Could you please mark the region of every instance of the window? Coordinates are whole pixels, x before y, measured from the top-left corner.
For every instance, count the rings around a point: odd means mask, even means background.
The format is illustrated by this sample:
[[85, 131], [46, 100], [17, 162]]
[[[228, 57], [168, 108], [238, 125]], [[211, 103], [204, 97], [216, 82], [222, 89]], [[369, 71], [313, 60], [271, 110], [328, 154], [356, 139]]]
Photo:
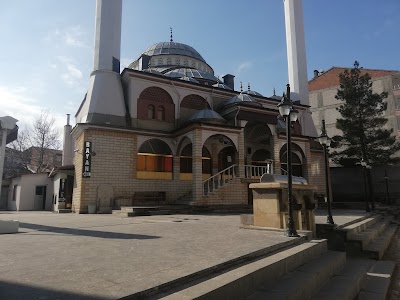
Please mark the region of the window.
[[148, 105], [147, 111], [148, 119], [155, 119], [155, 109], [153, 105]]
[[172, 155], [168, 156], [157, 155], [145, 154], [141, 153], [139, 154], [138, 155], [138, 171], [157, 172], [172, 172], [172, 164], [173, 160]]
[[164, 121], [165, 119], [165, 110], [163, 106], [159, 106], [157, 109], [157, 120]]

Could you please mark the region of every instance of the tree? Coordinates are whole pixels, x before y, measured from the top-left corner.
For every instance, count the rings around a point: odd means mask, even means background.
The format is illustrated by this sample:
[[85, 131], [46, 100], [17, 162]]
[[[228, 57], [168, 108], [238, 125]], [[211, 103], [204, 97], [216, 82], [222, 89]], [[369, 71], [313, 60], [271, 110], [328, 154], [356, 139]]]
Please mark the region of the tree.
[[38, 173], [50, 170], [56, 165], [58, 164], [61, 159], [57, 159], [61, 151], [56, 151], [61, 147], [60, 136], [60, 130], [55, 125], [55, 118], [51, 116], [48, 110], [42, 110], [40, 115], [35, 117], [32, 127], [27, 127], [21, 132], [19, 132], [17, 140], [12, 143], [12, 148], [19, 151], [23, 167], [28, 170]]
[[400, 149], [400, 144], [392, 134], [394, 129], [385, 129], [384, 127], [388, 120], [383, 116], [388, 106], [385, 100], [388, 96], [387, 91], [379, 94], [373, 92], [371, 78], [368, 73], [361, 75], [361, 69], [357, 60], [352, 69], [340, 74], [340, 87], [337, 92], [336, 99], [343, 101], [338, 110], [341, 114], [342, 118], [337, 120], [336, 127], [343, 132], [343, 136], [335, 136], [333, 139], [332, 148], [338, 149], [332, 152], [332, 158], [334, 162], [344, 166], [348, 166], [359, 164], [362, 159], [371, 165], [381, 165], [397, 163], [400, 159], [392, 156]]

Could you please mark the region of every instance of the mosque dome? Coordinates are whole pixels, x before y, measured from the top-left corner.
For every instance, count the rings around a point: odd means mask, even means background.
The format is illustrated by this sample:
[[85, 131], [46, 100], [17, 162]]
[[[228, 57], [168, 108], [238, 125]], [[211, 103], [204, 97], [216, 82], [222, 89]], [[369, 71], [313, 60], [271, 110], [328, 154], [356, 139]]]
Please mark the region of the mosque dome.
[[216, 112], [214, 111], [209, 108], [206, 108], [197, 112], [189, 118], [188, 122], [193, 122], [204, 121], [216, 123], [225, 123], [226, 121], [223, 117]]
[[206, 62], [200, 54], [193, 48], [192, 47], [182, 43], [172, 42], [161, 42], [152, 45], [147, 48], [142, 54], [149, 56], [164, 55], [179, 55], [186, 56], [197, 59], [201, 61]]
[[[182, 43], [173, 42], [171, 32], [171, 42], [162, 42], [154, 44], [149, 47], [140, 55], [138, 59], [131, 63], [128, 68], [157, 74], [160, 74], [173, 78], [185, 80], [186, 77], [193, 79], [204, 85], [212, 85], [220, 81], [214, 75], [214, 71], [210, 65], [206, 62], [199, 52], [192, 47]], [[151, 70], [157, 71], [153, 72]]]
[[242, 103], [246, 103], [258, 106], [261, 106], [261, 104], [257, 103], [250, 95], [243, 92], [242, 89], [242, 84], [241, 86], [241, 90], [240, 94], [234, 96], [225, 102], [223, 105], [226, 106], [234, 105]]

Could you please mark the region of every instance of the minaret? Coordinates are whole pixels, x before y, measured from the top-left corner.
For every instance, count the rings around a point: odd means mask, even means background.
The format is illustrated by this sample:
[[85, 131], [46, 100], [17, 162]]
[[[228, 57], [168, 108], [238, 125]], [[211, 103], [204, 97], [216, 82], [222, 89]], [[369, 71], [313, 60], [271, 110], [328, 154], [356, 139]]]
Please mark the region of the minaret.
[[120, 75], [120, 58], [121, 36], [122, 0], [97, 0], [96, 5], [95, 30], [94, 57], [94, 68], [91, 74], [89, 88], [85, 100], [76, 117], [76, 123], [82, 123], [106, 124], [115, 125], [125, 125], [125, 116], [126, 112]]
[[[309, 105], [308, 81], [304, 29], [304, 24], [302, 8], [302, 0], [284, 0], [285, 21], [287, 49], [288, 71], [289, 82], [291, 89], [291, 101], [300, 101], [301, 104], [305, 105]], [[299, 115], [299, 121], [302, 126], [302, 134], [307, 136], [316, 137], [317, 135], [316, 129], [311, 117], [311, 112], [308, 110]]]
[[74, 145], [73, 140], [71, 135], [72, 127], [70, 124], [70, 114], [67, 114], [67, 123], [64, 127], [63, 147], [62, 160], [62, 166], [71, 165], [73, 165], [74, 147]]

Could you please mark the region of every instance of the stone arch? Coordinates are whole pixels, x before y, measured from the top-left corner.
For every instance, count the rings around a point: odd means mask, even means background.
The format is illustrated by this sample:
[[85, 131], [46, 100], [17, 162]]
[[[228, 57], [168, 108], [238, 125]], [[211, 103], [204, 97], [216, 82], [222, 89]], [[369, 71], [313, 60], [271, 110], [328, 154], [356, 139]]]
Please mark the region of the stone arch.
[[210, 106], [206, 99], [198, 95], [194, 94], [190, 94], [190, 95], [185, 96], [182, 100], [180, 104], [180, 120], [185, 121], [190, 118], [193, 114], [200, 110], [207, 108], [210, 108]]
[[[306, 165], [306, 157], [302, 149], [298, 144], [292, 143], [292, 174], [293, 176], [297, 176], [304, 177], [305, 172], [304, 168]], [[281, 147], [280, 152], [281, 172], [282, 174], [286, 174], [287, 170], [287, 144], [285, 144]]]
[[[183, 147], [179, 154], [180, 158], [180, 173], [192, 173], [192, 165], [193, 147], [192, 143], [188, 143]], [[202, 173], [205, 174], [211, 174], [212, 163], [212, 159], [210, 151], [203, 144], [202, 151]]]
[[149, 116], [148, 111], [148, 107], [151, 105], [161, 110], [162, 108], [164, 111], [164, 120], [158, 120], [161, 121], [170, 122], [174, 122], [175, 118], [175, 105], [171, 96], [167, 91], [161, 88], [153, 86], [154, 87], [149, 87], [143, 90], [139, 96], [137, 103], [137, 115], [138, 119], [148, 120]]
[[253, 155], [258, 151], [266, 151], [273, 154], [274, 148], [273, 150], [274, 145], [271, 141], [273, 135], [269, 126], [265, 123], [254, 121], [249, 121], [245, 126], [244, 131], [245, 153], [245, 162], [248, 164], [252, 164], [253, 159]]
[[[171, 174], [171, 178], [167, 177], [161, 179], [172, 179], [173, 163], [173, 158], [172, 151], [169, 145], [165, 142], [161, 140], [156, 138], [152, 138], [145, 141], [138, 147], [137, 156], [137, 164], [138, 178], [145, 173], [167, 173]], [[148, 178], [146, 174], [145, 178]]]

